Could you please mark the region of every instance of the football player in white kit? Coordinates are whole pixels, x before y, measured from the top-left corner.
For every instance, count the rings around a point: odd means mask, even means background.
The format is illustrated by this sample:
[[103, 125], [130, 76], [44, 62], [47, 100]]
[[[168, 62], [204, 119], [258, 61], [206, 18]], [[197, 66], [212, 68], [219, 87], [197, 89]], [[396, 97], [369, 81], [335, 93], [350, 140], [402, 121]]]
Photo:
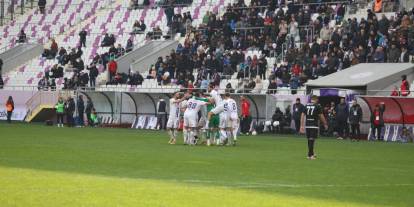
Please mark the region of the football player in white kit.
[[195, 145], [195, 137], [197, 136], [198, 126], [198, 112], [200, 111], [201, 107], [208, 104], [208, 102], [205, 102], [197, 99], [199, 96], [199, 94], [195, 92], [195, 96], [194, 96], [187, 101], [187, 107], [184, 113], [184, 128], [187, 130], [184, 132], [184, 136], [185, 144]]
[[[230, 99], [230, 93], [226, 93], [224, 96], [224, 100], [212, 110], [209, 113], [209, 119], [211, 118], [213, 114], [220, 114], [220, 135], [221, 143], [224, 144], [229, 141], [232, 141], [232, 145], [236, 145], [238, 125], [237, 104], [231, 97]], [[231, 136], [232, 140], [228, 139]]]
[[[213, 122], [213, 123], [214, 124], [210, 124], [210, 128], [209, 129], [211, 133], [216, 138], [215, 134], [217, 134], [215, 132], [219, 131], [219, 133], [220, 137], [216, 139], [216, 145], [220, 145], [220, 139], [223, 139], [223, 136], [221, 132], [225, 130], [226, 122], [226, 115], [223, 113], [218, 112], [214, 114], [219, 116], [217, 117], [213, 117], [213, 119], [218, 119], [218, 121], [217, 120], [211, 120], [211, 117], [208, 118], [208, 120]], [[222, 104], [223, 100], [219, 92], [216, 88], [214, 84], [210, 84], [208, 88], [208, 93], [209, 91], [211, 97], [209, 101], [215, 105], [215, 107], [219, 107]], [[217, 123], [219, 124], [215, 124], [214, 122], [219, 122]]]
[[226, 98], [228, 110], [227, 111], [228, 115], [227, 116], [227, 130], [230, 132], [231, 136], [233, 139], [231, 145], [232, 143], [235, 147], [237, 140], [237, 134], [239, 127], [239, 123], [240, 123], [239, 119], [238, 112], [237, 104], [234, 99], [231, 98], [229, 93], [226, 93]]
[[167, 123], [167, 130], [170, 137], [169, 144], [176, 144], [177, 130], [179, 126], [180, 116], [180, 103], [185, 99], [183, 98], [180, 99], [180, 93], [178, 92], [177, 91], [169, 101], [169, 115]]

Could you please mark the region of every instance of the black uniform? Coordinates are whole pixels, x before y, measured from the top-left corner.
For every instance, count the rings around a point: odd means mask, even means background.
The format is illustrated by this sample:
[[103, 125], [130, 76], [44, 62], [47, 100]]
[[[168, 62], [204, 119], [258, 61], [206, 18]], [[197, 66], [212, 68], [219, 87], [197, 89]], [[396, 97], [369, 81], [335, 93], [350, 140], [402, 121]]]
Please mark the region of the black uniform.
[[322, 114], [323, 113], [322, 108], [319, 104], [312, 103], [308, 103], [305, 107], [305, 111], [304, 112], [306, 116], [306, 128], [307, 138], [317, 138], [318, 131], [319, 127], [319, 120], [320, 114]]
[[308, 157], [310, 157], [314, 155], [314, 150], [313, 152], [315, 138], [316, 139], [318, 137], [319, 121], [320, 114], [324, 113], [323, 112], [322, 108], [319, 104], [313, 103], [308, 103], [305, 107], [305, 111], [303, 112], [305, 115], [306, 130], [306, 134], [308, 141]]

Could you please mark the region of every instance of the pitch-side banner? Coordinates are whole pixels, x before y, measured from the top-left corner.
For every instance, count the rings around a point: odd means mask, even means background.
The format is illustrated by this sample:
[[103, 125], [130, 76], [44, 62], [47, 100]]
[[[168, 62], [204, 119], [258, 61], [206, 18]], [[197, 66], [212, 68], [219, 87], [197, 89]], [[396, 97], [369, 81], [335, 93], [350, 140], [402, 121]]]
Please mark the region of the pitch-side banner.
[[[14, 111], [13, 111], [11, 119], [17, 121], [23, 121], [27, 114], [27, 109], [24, 107], [15, 107]], [[7, 120], [7, 112], [5, 108], [0, 108], [0, 120]]]
[[135, 118], [134, 122], [132, 123], [131, 128], [138, 129], [155, 129], [157, 124], [157, 117], [153, 116], [152, 116], [142, 115], [144, 116], [139, 116]]

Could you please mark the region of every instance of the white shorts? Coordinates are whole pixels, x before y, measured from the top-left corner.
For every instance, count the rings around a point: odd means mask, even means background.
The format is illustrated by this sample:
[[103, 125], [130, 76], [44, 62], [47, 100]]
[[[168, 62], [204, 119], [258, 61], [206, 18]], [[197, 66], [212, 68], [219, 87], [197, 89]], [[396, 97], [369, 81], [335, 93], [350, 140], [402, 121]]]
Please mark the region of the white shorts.
[[227, 126], [228, 128], [232, 128], [234, 129], [238, 128], [239, 122], [239, 118], [237, 114], [231, 114], [229, 118], [227, 120]]
[[219, 114], [219, 128], [227, 128], [228, 126], [229, 118], [225, 112], [223, 112]]
[[197, 115], [189, 114], [184, 114], [184, 127], [187, 127], [194, 128], [198, 126], [197, 118], [198, 119]]
[[179, 118], [175, 117], [169, 117], [168, 121], [167, 122], [167, 128], [174, 129], [178, 129], [179, 127]]

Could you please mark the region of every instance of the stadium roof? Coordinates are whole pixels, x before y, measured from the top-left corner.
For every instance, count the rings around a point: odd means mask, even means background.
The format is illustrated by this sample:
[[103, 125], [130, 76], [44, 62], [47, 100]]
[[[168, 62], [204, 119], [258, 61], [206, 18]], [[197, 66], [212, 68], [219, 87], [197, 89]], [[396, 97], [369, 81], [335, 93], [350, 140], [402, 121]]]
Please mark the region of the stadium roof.
[[322, 88], [347, 88], [351, 89], [358, 88], [366, 90], [380, 90], [385, 88], [401, 80], [401, 75], [405, 74], [407, 75], [414, 74], [414, 64], [408, 63], [362, 63], [324, 77], [319, 78], [315, 80], [311, 80], [306, 83], [307, 89]]

